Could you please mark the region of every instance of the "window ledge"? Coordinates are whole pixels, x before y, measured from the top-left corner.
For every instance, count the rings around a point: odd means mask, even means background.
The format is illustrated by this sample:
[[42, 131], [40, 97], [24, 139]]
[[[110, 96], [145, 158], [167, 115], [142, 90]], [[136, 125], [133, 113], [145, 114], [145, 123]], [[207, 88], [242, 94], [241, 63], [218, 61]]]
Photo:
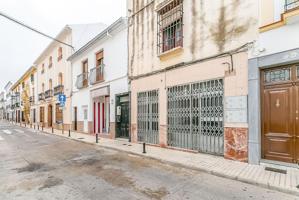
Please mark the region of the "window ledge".
[[178, 55], [182, 53], [183, 52], [183, 48], [184, 47], [181, 46], [177, 47], [162, 53], [159, 55], [157, 56], [161, 59], [160, 60], [164, 61], [162, 60], [166, 60], [170, 58]]
[[260, 32], [264, 32], [281, 27], [287, 24], [288, 20], [293, 17], [298, 16], [299, 16], [299, 7], [292, 9], [287, 11], [282, 14], [281, 15], [281, 20], [264, 26], [260, 27], [259, 30]]

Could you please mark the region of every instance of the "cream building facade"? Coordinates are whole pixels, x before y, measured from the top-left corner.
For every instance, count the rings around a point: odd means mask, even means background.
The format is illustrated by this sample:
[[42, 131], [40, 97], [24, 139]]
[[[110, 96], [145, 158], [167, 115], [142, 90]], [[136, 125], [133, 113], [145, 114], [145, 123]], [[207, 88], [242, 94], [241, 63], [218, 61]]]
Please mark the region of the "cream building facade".
[[224, 0], [218, 1], [172, 0], [162, 0], [146, 1], [128, 0], [129, 32], [129, 72], [131, 99], [131, 138], [133, 142], [143, 142], [164, 147], [196, 151], [224, 156], [225, 158], [248, 162], [248, 121], [247, 117], [248, 79], [248, 49], [257, 37], [258, 33], [258, 0], [242, 1]]
[[21, 123], [19, 122], [30, 124], [35, 123], [35, 108], [36, 110], [34, 103], [37, 99], [36, 98], [37, 87], [36, 76], [37, 76], [36, 71], [36, 67], [32, 66], [25, 72], [19, 80], [15, 82], [11, 89], [12, 89], [13, 93], [12, 94], [13, 107], [14, 113], [13, 112], [14, 120], [19, 123]]
[[[71, 64], [66, 60], [71, 55], [99, 32], [107, 26], [101, 23], [97, 24], [68, 25], [67, 24], [55, 38], [61, 42], [52, 41], [36, 60], [34, 63], [37, 69], [37, 75], [38, 79], [37, 83], [38, 101], [35, 103], [38, 109], [37, 114], [37, 122], [42, 126], [60, 129], [70, 130], [72, 122], [71, 117], [71, 105], [72, 89]], [[66, 95], [66, 101], [64, 108], [59, 107], [58, 96], [60, 94]]]

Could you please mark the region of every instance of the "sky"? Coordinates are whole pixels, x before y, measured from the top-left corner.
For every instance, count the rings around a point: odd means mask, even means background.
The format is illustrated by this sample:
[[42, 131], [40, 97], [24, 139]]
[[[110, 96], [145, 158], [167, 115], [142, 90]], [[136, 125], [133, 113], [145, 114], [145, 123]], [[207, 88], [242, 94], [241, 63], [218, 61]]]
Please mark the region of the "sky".
[[[108, 25], [112, 23], [120, 17], [126, 15], [126, 0], [0, 0], [0, 11], [39, 30], [52, 36], [56, 36], [66, 24], [75, 24], [94, 23], [101, 22]], [[44, 37], [26, 29], [0, 16], [0, 91], [2, 91], [5, 85], [10, 81], [14, 82], [19, 79], [51, 41]]]

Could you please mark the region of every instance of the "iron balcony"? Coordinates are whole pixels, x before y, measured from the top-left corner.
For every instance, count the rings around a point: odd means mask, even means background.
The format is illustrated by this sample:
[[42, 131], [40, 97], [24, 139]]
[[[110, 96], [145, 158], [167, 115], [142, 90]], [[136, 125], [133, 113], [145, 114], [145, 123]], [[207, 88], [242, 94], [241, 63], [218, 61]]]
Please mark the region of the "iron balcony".
[[31, 105], [33, 105], [35, 101], [35, 97], [34, 96], [30, 96], [29, 100]]
[[46, 91], [45, 94], [45, 99], [49, 99], [49, 98], [53, 97], [53, 91], [54, 90], [50, 89]]
[[76, 84], [76, 87], [79, 89], [81, 89], [88, 86], [88, 73], [83, 73], [77, 76]]
[[64, 85], [59, 85], [55, 87], [54, 90], [54, 96], [61, 94], [65, 93], [64, 92]]
[[295, 0], [291, 1], [289, 0], [285, 0], [285, 10], [286, 12], [293, 9], [298, 8], [299, 8], [299, 0]]
[[99, 82], [105, 81], [104, 80], [104, 65], [99, 65], [101, 66], [98, 66], [90, 70], [90, 84], [93, 85]]
[[45, 100], [45, 93], [40, 93], [38, 97], [38, 100], [41, 101]]

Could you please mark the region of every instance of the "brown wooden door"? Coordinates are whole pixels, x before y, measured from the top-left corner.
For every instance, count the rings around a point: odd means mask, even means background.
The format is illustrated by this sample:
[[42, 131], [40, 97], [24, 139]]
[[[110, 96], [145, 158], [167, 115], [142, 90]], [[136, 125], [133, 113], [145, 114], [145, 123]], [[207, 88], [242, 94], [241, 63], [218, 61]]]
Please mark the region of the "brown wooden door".
[[285, 67], [262, 71], [262, 87], [263, 91], [262, 100], [262, 108], [263, 112], [262, 119], [262, 138], [263, 142], [262, 149], [264, 159], [294, 163], [298, 161], [299, 153], [298, 143], [299, 129], [298, 121], [299, 113], [298, 115], [299, 86], [296, 86], [296, 76], [295, 66], [289, 66]]
[[48, 108], [48, 126], [51, 127], [52, 127], [52, 113], [53, 113], [52, 109], [52, 105], [49, 105]]
[[299, 165], [299, 66], [297, 66], [297, 77], [295, 88], [296, 100], [295, 104], [296, 108], [294, 117], [295, 119], [295, 136], [294, 143], [295, 147], [296, 163], [298, 163]]

